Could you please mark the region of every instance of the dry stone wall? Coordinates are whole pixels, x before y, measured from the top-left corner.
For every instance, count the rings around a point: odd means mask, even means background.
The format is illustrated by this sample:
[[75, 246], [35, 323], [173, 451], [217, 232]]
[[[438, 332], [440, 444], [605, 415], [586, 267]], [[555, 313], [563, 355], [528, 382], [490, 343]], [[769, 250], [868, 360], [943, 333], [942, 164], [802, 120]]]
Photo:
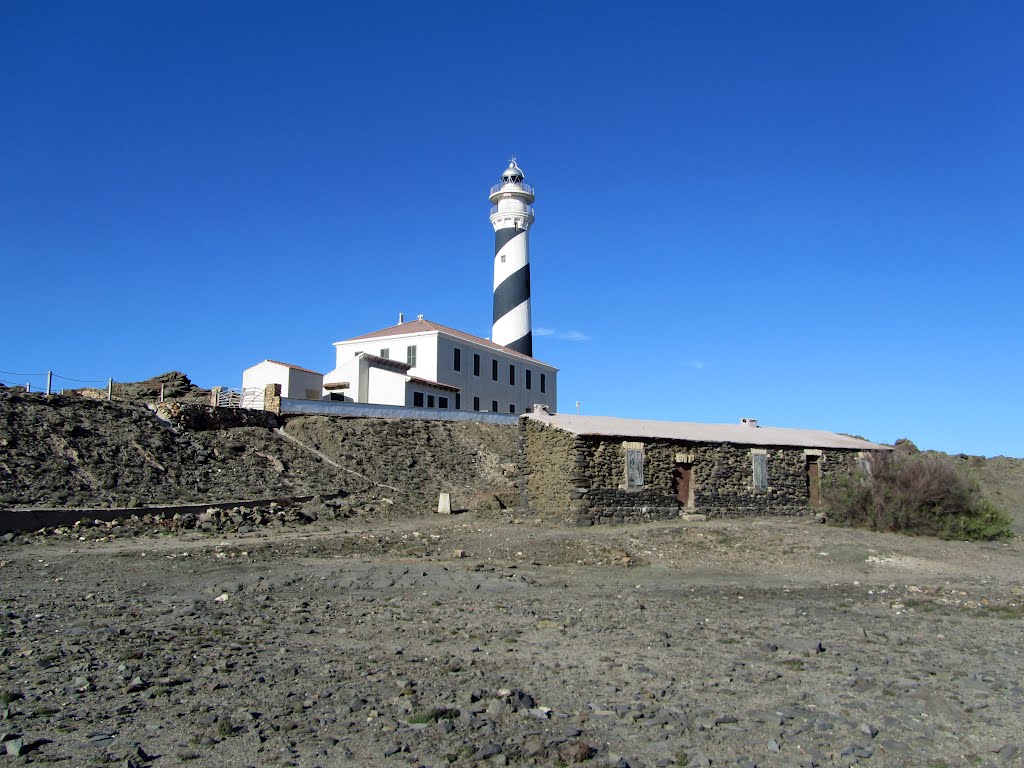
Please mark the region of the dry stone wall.
[[573, 497], [576, 450], [573, 436], [561, 430], [550, 429], [532, 419], [520, 419], [522, 454], [520, 462], [520, 487], [522, 491], [521, 506], [533, 512], [543, 514], [563, 514], [570, 508]]
[[157, 416], [180, 430], [199, 431], [230, 429], [241, 427], [261, 427], [272, 429], [277, 427], [277, 418], [274, 414], [264, 410], [233, 408], [219, 408], [204, 404], [173, 402], [163, 402], [155, 406]]

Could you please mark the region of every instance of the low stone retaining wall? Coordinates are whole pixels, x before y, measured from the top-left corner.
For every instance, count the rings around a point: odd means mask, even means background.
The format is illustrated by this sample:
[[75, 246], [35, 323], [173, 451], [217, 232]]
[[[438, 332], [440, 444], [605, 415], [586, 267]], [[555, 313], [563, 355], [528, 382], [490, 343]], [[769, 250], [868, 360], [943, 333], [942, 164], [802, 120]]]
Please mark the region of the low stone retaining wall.
[[277, 416], [269, 411], [239, 408], [220, 408], [202, 404], [171, 402], [166, 402], [155, 405], [156, 416], [181, 430], [196, 431], [215, 430], [245, 427], [260, 427], [273, 429], [278, 426]]

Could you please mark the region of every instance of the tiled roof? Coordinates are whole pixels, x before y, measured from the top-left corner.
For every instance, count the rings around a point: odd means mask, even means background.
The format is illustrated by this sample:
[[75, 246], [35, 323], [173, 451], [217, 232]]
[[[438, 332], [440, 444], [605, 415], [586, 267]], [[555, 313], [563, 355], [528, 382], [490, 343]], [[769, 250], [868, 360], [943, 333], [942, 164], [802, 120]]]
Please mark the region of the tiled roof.
[[453, 337], [502, 352], [506, 354], [552, 368], [549, 364], [543, 362], [505, 346], [497, 344], [487, 339], [470, 334], [424, 319], [417, 319], [348, 339], [343, 341], [354, 341], [386, 338], [400, 335], [435, 331], [446, 334]]
[[438, 382], [418, 377], [409, 376], [407, 381], [421, 383], [433, 387], [449, 391], [457, 392], [461, 390], [459, 387]]
[[408, 371], [413, 366], [404, 362], [367, 353], [362, 353], [360, 357], [367, 360], [371, 365], [382, 368], [388, 368], [400, 372]]
[[287, 368], [296, 370], [316, 375], [322, 375], [321, 373], [299, 366], [290, 364], [275, 360], [267, 359], [263, 362], [268, 362], [273, 364], [280, 365]]
[[613, 417], [585, 416], [531, 412], [524, 416], [578, 435], [613, 436], [628, 438], [668, 439], [701, 443], [729, 443], [741, 445], [772, 446], [792, 446], [808, 448], [831, 448], [857, 450], [888, 450], [888, 447], [857, 438], [825, 431], [775, 427], [750, 426], [743, 424], [712, 424], [628, 419]]

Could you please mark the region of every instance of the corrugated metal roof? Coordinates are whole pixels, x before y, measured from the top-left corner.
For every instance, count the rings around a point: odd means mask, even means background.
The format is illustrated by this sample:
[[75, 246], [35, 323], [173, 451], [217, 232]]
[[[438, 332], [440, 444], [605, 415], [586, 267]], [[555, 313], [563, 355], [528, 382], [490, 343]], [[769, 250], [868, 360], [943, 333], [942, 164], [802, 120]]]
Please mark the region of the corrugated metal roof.
[[407, 334], [430, 332], [438, 332], [485, 347], [491, 348], [521, 359], [545, 366], [557, 371], [557, 368], [505, 346], [497, 344], [487, 339], [470, 334], [424, 319], [416, 319], [373, 332], [350, 338], [337, 343], [384, 338]]
[[578, 435], [613, 436], [636, 438], [667, 439], [700, 443], [726, 443], [762, 446], [791, 446], [809, 448], [835, 448], [855, 450], [888, 450], [888, 447], [857, 438], [825, 431], [776, 427], [750, 426], [742, 424], [713, 424], [627, 419], [614, 417], [584, 416], [530, 412], [526, 417]]

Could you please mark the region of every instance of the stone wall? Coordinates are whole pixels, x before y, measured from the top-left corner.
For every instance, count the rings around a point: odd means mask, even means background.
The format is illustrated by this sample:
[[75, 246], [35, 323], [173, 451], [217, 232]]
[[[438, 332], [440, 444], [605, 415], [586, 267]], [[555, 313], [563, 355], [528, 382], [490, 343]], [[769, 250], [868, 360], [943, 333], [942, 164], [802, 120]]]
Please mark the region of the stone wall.
[[157, 416], [180, 430], [197, 431], [228, 429], [244, 427], [261, 427], [272, 429], [277, 428], [277, 417], [272, 413], [262, 410], [234, 408], [220, 408], [195, 403], [165, 402], [155, 406]]
[[[626, 489], [624, 438], [576, 435], [525, 419], [524, 466], [529, 507], [538, 512], [568, 515], [570, 519], [583, 524], [674, 518], [685, 512], [718, 517], [762, 515], [797, 515], [811, 512], [804, 447], [762, 447], [766, 455], [768, 488], [754, 489], [752, 446], [661, 440], [643, 440], [643, 487]], [[853, 471], [857, 465], [857, 450], [821, 449], [819, 458], [822, 481], [833, 473]], [[681, 508], [676, 498], [673, 473], [678, 458], [692, 464], [693, 507]]]
[[520, 476], [521, 506], [532, 512], [542, 514], [566, 514], [575, 498], [580, 498], [582, 494], [574, 491], [576, 449], [574, 436], [561, 430], [549, 428], [533, 419], [521, 418], [519, 422], [522, 451], [519, 468]]

